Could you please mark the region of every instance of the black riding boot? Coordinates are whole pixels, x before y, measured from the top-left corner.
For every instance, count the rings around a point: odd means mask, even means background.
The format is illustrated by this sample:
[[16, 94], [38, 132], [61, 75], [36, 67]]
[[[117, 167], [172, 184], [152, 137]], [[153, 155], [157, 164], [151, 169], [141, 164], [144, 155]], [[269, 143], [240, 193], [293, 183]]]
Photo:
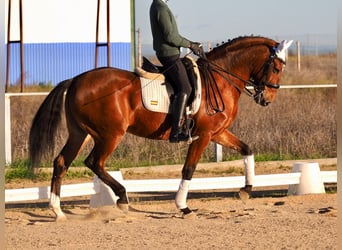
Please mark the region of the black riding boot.
[[185, 112], [187, 100], [187, 95], [183, 93], [179, 93], [179, 94], [175, 96], [175, 98], [173, 102], [173, 112], [172, 116], [173, 116], [172, 124], [172, 128], [169, 140], [172, 143], [176, 143], [182, 141], [188, 141], [189, 139], [189, 135], [188, 131], [183, 131], [182, 120], [183, 116]]

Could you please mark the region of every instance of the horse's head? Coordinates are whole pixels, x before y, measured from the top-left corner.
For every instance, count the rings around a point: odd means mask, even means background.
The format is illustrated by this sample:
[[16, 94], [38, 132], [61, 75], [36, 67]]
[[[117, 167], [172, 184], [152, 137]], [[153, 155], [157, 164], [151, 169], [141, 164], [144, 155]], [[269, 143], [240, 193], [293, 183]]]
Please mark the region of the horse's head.
[[[206, 58], [200, 58], [197, 65], [208, 70], [203, 70], [203, 78], [208, 90], [214, 92], [218, 90], [218, 86], [210, 85], [212, 81], [216, 84], [218, 82], [211, 79], [217, 80], [213, 74], [208, 72], [216, 72], [220, 78], [225, 80], [239, 92], [245, 92], [255, 100], [255, 102], [265, 107], [274, 100], [278, 89], [280, 80], [285, 66], [286, 51], [292, 43], [292, 41], [283, 41], [278, 43], [271, 39], [262, 37], [239, 37], [220, 45], [206, 54]], [[221, 99], [219, 102], [216, 93], [209, 93], [208, 96], [212, 95], [215, 100], [214, 111], [219, 112], [218, 103], [224, 103], [222, 96], [218, 95]], [[250, 92], [251, 85], [255, 90]], [[224, 105], [221, 105], [222, 109], [224, 109]]]
[[284, 40], [278, 44], [271, 50], [268, 58], [261, 68], [255, 74], [251, 76], [251, 81], [255, 92], [253, 96], [255, 101], [255, 102], [263, 106], [266, 106], [274, 100], [276, 95], [277, 90], [280, 86], [279, 84], [286, 62], [286, 50], [289, 48], [293, 41], [288, 41]]

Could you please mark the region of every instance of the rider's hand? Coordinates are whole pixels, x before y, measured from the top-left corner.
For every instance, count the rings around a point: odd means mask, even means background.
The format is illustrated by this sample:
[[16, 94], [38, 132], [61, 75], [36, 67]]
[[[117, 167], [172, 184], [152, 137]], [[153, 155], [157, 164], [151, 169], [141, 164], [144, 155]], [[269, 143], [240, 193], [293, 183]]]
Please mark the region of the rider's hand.
[[198, 56], [202, 56], [204, 53], [203, 48], [201, 43], [195, 42], [190, 42], [190, 43], [189, 47], [194, 54]]

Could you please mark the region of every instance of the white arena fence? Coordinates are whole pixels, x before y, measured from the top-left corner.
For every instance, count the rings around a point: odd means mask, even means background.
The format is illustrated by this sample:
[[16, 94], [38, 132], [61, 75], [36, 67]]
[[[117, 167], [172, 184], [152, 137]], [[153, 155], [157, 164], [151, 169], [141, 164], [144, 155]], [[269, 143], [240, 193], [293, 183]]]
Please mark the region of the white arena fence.
[[[113, 172], [109, 172], [110, 174], [124, 185], [128, 193], [151, 192], [158, 192], [177, 191], [180, 183], [180, 179], [156, 179], [134, 180], [124, 180], [120, 171]], [[245, 176], [234, 176], [232, 177], [197, 178], [193, 178], [190, 184], [190, 190], [201, 190], [234, 189], [243, 187], [245, 184]], [[9, 203], [27, 201], [36, 201], [50, 198], [50, 187], [35, 187], [33, 188], [9, 189], [5, 190], [5, 203]], [[272, 174], [264, 175], [255, 175], [255, 187], [264, 187], [300, 184], [301, 176], [303, 174], [299, 173]], [[87, 196], [101, 193], [101, 186], [102, 182], [95, 176], [93, 182], [89, 183], [62, 185], [61, 192], [61, 197]], [[337, 171], [320, 171], [320, 177], [323, 183], [337, 183]]]

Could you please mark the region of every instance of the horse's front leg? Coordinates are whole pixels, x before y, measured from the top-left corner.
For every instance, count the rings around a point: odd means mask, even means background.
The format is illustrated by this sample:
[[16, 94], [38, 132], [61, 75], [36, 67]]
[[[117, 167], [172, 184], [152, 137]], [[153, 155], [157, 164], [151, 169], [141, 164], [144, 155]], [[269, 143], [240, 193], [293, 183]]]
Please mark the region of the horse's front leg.
[[245, 183], [245, 187], [241, 188], [240, 191], [240, 198], [242, 199], [248, 199], [252, 191], [252, 188], [254, 184], [255, 170], [255, 166], [254, 155], [252, 151], [249, 147], [248, 145], [243, 142], [230, 132], [228, 130], [224, 130], [222, 133], [217, 135], [212, 138], [213, 141], [223, 146], [231, 148], [239, 152], [243, 157], [244, 163]]
[[207, 138], [201, 137], [201, 138], [193, 142], [189, 147], [186, 160], [182, 170], [182, 179], [178, 190], [175, 198], [175, 202], [178, 209], [180, 209], [183, 213], [184, 217], [189, 217], [193, 214], [191, 209], [188, 207], [186, 202], [189, 189], [190, 182], [192, 178], [198, 162], [204, 150], [208, 144], [210, 140]]

